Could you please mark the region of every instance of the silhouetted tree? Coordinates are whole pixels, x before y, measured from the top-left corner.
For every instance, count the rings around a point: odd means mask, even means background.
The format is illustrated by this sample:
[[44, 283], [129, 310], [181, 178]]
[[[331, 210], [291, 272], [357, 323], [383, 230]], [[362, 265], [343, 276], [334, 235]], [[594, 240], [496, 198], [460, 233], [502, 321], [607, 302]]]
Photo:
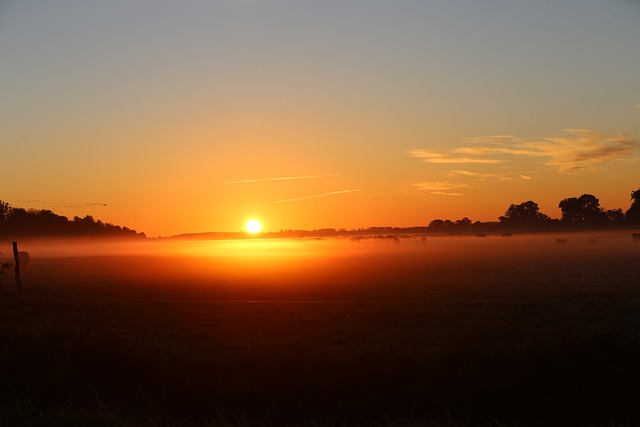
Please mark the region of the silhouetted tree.
[[564, 199], [558, 204], [562, 212], [562, 222], [589, 225], [603, 224], [606, 220], [606, 214], [600, 206], [599, 201], [596, 197], [590, 194], [584, 194], [578, 198], [570, 198]]
[[628, 222], [635, 224], [640, 224], [640, 189], [631, 192], [631, 197], [632, 203], [629, 209], [626, 213], [625, 217]]
[[450, 220], [445, 220], [437, 219], [432, 221], [431, 221], [428, 227], [428, 231], [432, 232], [441, 233], [452, 233], [458, 231], [458, 225]]
[[3, 201], [0, 200], [0, 221], [5, 221], [8, 216], [11, 210], [11, 206], [7, 203]]
[[455, 222], [456, 230], [460, 232], [466, 232], [470, 231], [473, 223], [472, 222], [469, 218], [465, 217]]
[[445, 228], [444, 221], [440, 219], [435, 219], [430, 222], [428, 226], [428, 230], [432, 232], [441, 232], [445, 231]]
[[507, 225], [517, 227], [531, 227], [540, 225], [550, 219], [547, 215], [543, 214], [539, 210], [538, 204], [530, 200], [519, 204], [511, 204], [505, 213], [505, 215], [499, 218], [500, 222]]
[[625, 218], [625, 214], [623, 213], [622, 209], [611, 209], [606, 211], [606, 217], [608, 222], [612, 224], [620, 224], [624, 222]]
[[76, 217], [70, 222], [67, 217], [58, 215], [50, 210], [36, 210], [11, 207], [8, 203], [0, 201], [0, 237], [6, 238], [67, 236], [140, 237], [147, 237], [142, 233], [138, 233], [134, 230], [104, 223], [88, 215], [83, 218]]

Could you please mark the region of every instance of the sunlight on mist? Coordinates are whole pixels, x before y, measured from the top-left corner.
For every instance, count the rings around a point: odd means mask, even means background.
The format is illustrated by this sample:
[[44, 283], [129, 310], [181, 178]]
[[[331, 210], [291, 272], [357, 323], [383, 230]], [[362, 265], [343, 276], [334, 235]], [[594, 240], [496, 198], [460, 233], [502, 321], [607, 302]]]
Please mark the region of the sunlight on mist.
[[[446, 292], [458, 292], [464, 299], [508, 293], [525, 294], [529, 292], [579, 294], [589, 287], [608, 288], [613, 282], [634, 283], [640, 280], [637, 270], [628, 268], [640, 254], [640, 245], [633, 241], [629, 232], [557, 233], [509, 236], [422, 236], [319, 239], [207, 241], [160, 240], [143, 242], [93, 241], [20, 241], [20, 249], [31, 253], [31, 262], [23, 271], [23, 289], [34, 295], [84, 295], [88, 298], [145, 299], [162, 298], [200, 300], [276, 301], [283, 300], [431, 300]], [[1, 248], [5, 256], [11, 252]]]
[[[279, 260], [290, 262], [299, 259], [343, 258], [382, 254], [387, 256], [421, 254], [433, 257], [470, 255], [480, 257], [500, 256], [504, 251], [528, 252], [532, 254], [541, 251], [561, 249], [565, 251], [602, 250], [630, 250], [636, 247], [628, 231], [608, 232], [522, 234], [506, 237], [498, 235], [481, 236], [465, 235], [403, 236], [371, 236], [307, 239], [257, 239], [235, 240], [182, 240], [174, 239], [141, 241], [63, 239], [27, 240], [20, 243], [20, 248], [39, 258], [122, 256], [151, 256], [196, 258], [247, 259], [265, 258], [272, 262]], [[559, 237], [566, 239], [568, 244], [560, 249], [556, 241]], [[10, 248], [3, 248], [3, 253], [10, 254]]]

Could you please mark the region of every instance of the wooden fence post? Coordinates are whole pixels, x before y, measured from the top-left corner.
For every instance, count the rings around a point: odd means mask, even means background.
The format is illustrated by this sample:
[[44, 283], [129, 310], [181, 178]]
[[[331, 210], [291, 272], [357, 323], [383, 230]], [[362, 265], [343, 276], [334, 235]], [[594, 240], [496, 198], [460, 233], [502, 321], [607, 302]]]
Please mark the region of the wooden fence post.
[[18, 289], [19, 291], [21, 287], [20, 270], [20, 263], [18, 251], [18, 242], [12, 242], [13, 246], [13, 250], [15, 265], [14, 267], [16, 284], [17, 284]]

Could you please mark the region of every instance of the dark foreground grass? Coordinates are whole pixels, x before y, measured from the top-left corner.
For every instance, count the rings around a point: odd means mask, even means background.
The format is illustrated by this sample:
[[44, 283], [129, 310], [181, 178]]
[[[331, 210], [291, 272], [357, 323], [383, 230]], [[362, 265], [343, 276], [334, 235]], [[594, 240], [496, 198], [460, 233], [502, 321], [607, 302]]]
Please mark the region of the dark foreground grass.
[[[0, 425], [271, 426], [295, 425], [342, 426], [628, 426], [640, 424], [640, 287], [637, 252], [621, 254], [583, 253], [577, 258], [557, 253], [539, 255], [535, 263], [525, 263], [519, 254], [488, 259], [476, 254], [456, 259], [457, 269], [450, 263], [393, 257], [340, 260], [331, 274], [317, 268], [306, 286], [283, 287], [287, 274], [248, 279], [238, 273], [235, 290], [215, 288], [229, 276], [186, 276], [178, 295], [174, 280], [164, 282], [165, 273], [138, 277], [110, 271], [113, 259], [34, 261], [31, 270], [32, 285], [19, 296], [5, 288], [0, 303]], [[157, 259], [135, 260], [139, 263], [158, 263]]]
[[[329, 419], [337, 425], [375, 425], [385, 419], [420, 419], [429, 416], [439, 419], [456, 419], [459, 425], [487, 425], [494, 418], [504, 425], [603, 425], [609, 421], [637, 423], [638, 375], [637, 362], [640, 358], [638, 342], [623, 342], [608, 334], [586, 337], [564, 336], [554, 343], [524, 341], [519, 345], [490, 349], [473, 342], [434, 355], [427, 349], [406, 351], [389, 346], [356, 347], [349, 350], [325, 349], [297, 342], [275, 354], [267, 343], [264, 354], [257, 348], [212, 351], [209, 356], [156, 352], [139, 344], [106, 337], [86, 339], [64, 334], [51, 334], [49, 338], [20, 336], [20, 345], [11, 340], [12, 355], [3, 354], [3, 383], [27, 404], [4, 399], [3, 409], [24, 408], [51, 415], [65, 425], [65, 415], [75, 419], [94, 418], [111, 426], [127, 419], [143, 425], [151, 420], [160, 425], [171, 419], [177, 425], [215, 419], [222, 413], [239, 414], [253, 424], [279, 425]], [[118, 411], [99, 412], [94, 402], [99, 399]], [[1, 425], [19, 425], [8, 422]]]

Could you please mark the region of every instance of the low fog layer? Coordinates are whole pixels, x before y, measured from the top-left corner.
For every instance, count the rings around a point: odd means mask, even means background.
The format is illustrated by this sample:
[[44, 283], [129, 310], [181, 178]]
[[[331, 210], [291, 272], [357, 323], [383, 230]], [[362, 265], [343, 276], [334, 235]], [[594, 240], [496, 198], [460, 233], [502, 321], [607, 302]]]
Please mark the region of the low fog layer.
[[[47, 296], [47, 295], [122, 298], [172, 298], [242, 300], [402, 300], [450, 298], [502, 298], [527, 294], [576, 296], [593, 289], [604, 292], [620, 292], [640, 282], [637, 264], [640, 259], [640, 243], [632, 241], [631, 232], [599, 233], [517, 235], [511, 236], [447, 236], [374, 239], [271, 240], [221, 241], [80, 242], [54, 241], [21, 243], [20, 249], [31, 253], [31, 264], [22, 270], [24, 295]], [[5, 259], [12, 251], [3, 248]], [[10, 284], [11, 274], [1, 281]]]

